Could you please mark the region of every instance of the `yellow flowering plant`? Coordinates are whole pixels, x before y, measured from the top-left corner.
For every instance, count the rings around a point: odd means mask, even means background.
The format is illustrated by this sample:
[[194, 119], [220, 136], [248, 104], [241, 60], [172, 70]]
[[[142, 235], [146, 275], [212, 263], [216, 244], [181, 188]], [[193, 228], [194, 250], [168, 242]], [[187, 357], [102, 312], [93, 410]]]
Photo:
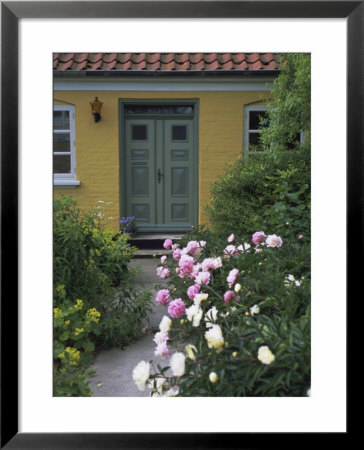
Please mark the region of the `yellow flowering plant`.
[[[54, 353], [55, 363], [63, 367], [70, 366], [86, 365], [91, 362], [95, 348], [94, 339], [100, 332], [98, 325], [101, 315], [99, 311], [95, 308], [85, 309], [83, 299], [77, 299], [74, 304], [65, 305], [61, 308], [57, 307], [54, 308]], [[67, 349], [73, 349], [79, 353], [77, 358], [66, 357]]]

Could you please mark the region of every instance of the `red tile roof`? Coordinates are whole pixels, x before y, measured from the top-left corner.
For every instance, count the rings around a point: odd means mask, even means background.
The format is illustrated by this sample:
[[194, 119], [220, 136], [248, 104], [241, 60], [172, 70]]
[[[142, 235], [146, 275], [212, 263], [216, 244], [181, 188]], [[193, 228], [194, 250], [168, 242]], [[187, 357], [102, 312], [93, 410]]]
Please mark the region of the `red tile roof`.
[[251, 71], [278, 70], [277, 63], [277, 55], [270, 53], [53, 53], [53, 69], [56, 71], [109, 71], [132, 72], [136, 71], [151, 72], [191, 72], [195, 71], [202, 72], [225, 71]]

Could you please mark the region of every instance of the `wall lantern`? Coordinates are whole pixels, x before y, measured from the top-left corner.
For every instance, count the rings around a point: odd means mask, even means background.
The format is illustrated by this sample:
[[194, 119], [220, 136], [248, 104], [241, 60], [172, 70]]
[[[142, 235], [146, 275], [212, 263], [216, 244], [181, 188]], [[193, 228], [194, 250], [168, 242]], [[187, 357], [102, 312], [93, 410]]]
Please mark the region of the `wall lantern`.
[[91, 106], [92, 113], [94, 116], [94, 122], [96, 122], [100, 121], [101, 117], [101, 108], [103, 104], [103, 102], [99, 101], [97, 96], [96, 98], [95, 96], [95, 100], [91, 102], [89, 102]]

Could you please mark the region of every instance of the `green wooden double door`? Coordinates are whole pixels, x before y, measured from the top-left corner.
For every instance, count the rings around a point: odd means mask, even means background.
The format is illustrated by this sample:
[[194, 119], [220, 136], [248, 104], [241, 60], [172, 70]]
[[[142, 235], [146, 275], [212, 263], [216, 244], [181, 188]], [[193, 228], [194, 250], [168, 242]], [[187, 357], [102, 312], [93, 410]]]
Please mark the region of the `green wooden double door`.
[[193, 118], [137, 117], [124, 118], [125, 141], [125, 193], [124, 198], [125, 202], [123, 211], [126, 215], [135, 217], [138, 230], [142, 232], [175, 231], [186, 231], [197, 222], [198, 194], [198, 176], [196, 139]]

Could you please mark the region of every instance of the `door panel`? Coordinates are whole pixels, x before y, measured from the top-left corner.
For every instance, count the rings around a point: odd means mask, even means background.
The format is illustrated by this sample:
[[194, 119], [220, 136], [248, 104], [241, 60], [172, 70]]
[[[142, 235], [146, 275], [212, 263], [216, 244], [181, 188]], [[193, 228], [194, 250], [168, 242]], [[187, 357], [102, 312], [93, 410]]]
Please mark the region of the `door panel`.
[[139, 225], [146, 224], [155, 223], [156, 219], [154, 206], [155, 202], [155, 185], [154, 181], [155, 163], [154, 155], [155, 153], [155, 128], [154, 120], [132, 119], [134, 120], [126, 119], [125, 124], [126, 166], [126, 191], [127, 195], [126, 202], [126, 216], [136, 216], [136, 221]]
[[192, 158], [193, 152], [193, 120], [179, 119], [165, 120], [164, 126], [165, 156], [165, 169], [167, 176], [165, 182], [165, 219], [167, 223], [171, 223], [176, 225], [189, 224], [193, 224], [193, 209], [194, 205], [193, 198], [193, 162]]
[[125, 123], [126, 170], [126, 215], [135, 215], [138, 229], [142, 231], [168, 231], [188, 229], [193, 224], [194, 210], [197, 206], [195, 200], [197, 193], [197, 186], [194, 186], [196, 175], [197, 167], [194, 167], [194, 124], [193, 119], [152, 118], [144, 119], [126, 118]]

